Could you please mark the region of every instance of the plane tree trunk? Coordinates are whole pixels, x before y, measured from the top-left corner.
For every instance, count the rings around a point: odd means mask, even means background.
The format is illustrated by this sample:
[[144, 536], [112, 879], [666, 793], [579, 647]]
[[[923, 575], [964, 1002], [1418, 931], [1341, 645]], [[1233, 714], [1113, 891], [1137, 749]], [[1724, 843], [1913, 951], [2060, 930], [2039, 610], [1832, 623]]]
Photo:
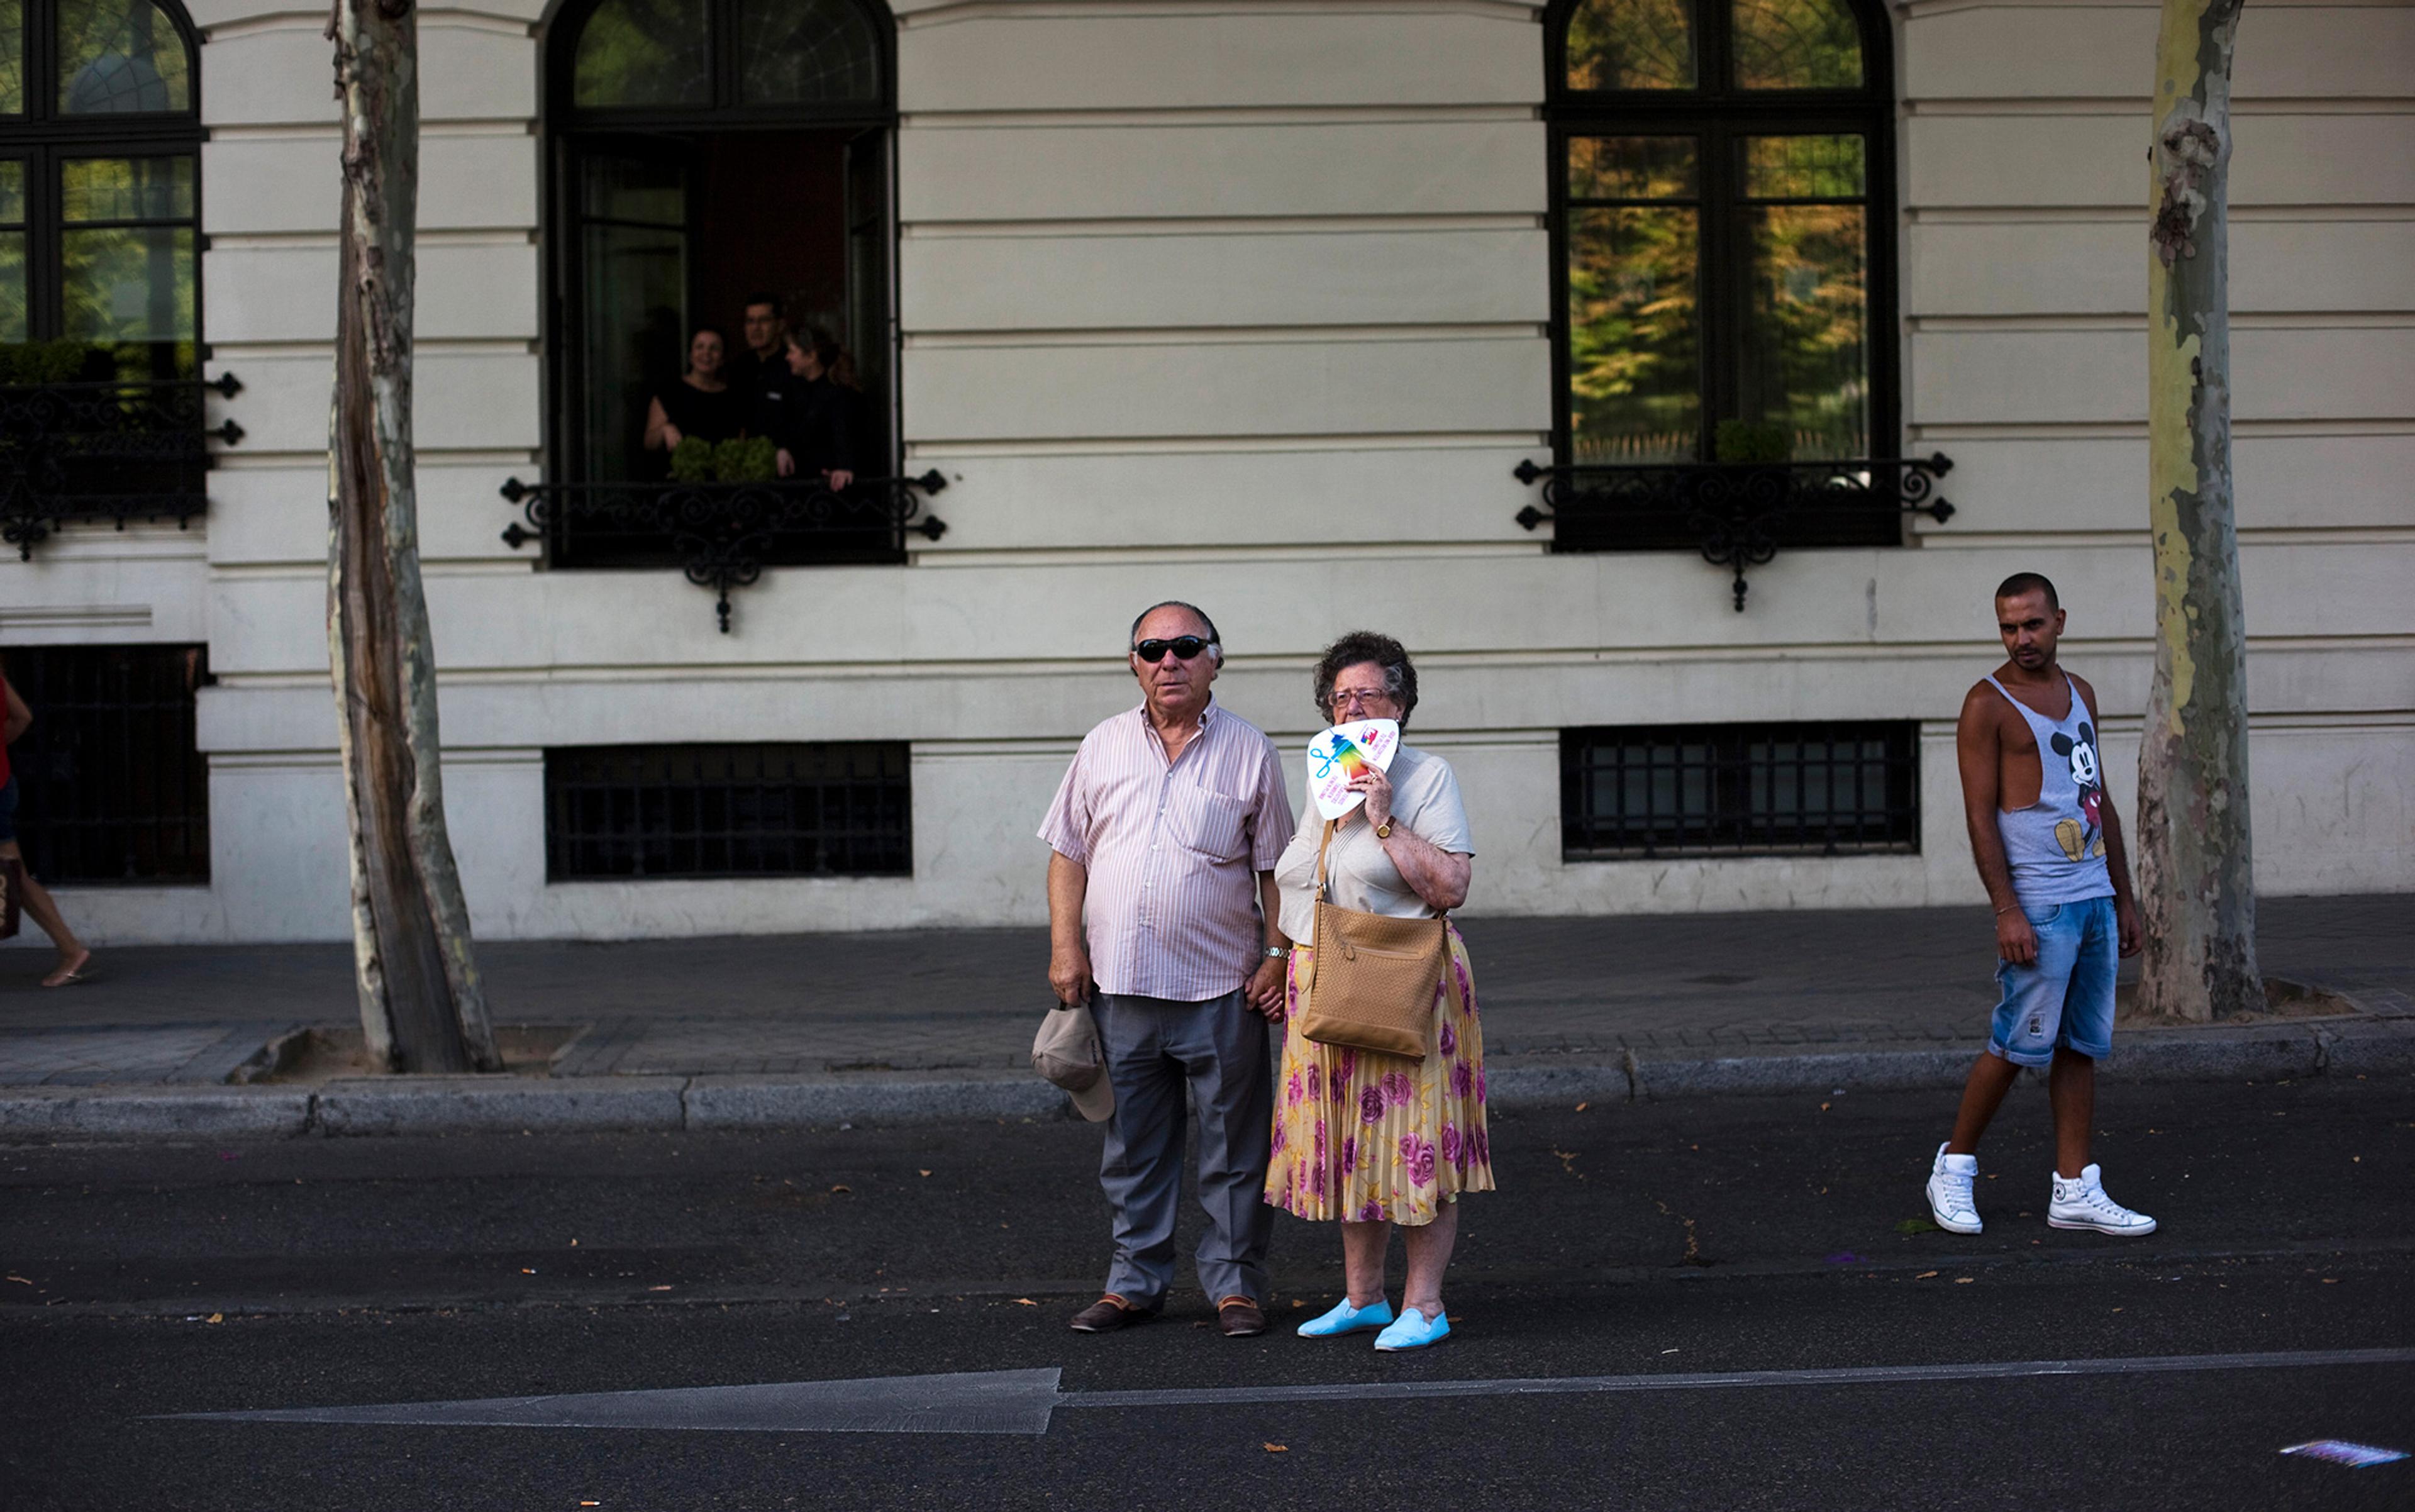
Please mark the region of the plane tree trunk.
[[2200, 1021], [2266, 1007], [2257, 958], [2249, 801], [2244, 622], [2239, 572], [2230, 449], [2227, 217], [2233, 52], [2242, 0], [2164, 0], [2158, 46], [2152, 160], [2154, 179], [2148, 292], [2151, 475], [2156, 654], [2139, 759], [2139, 892], [2145, 937], [2140, 1009], [2152, 1015]]
[[415, 16], [411, 0], [337, 0], [329, 24], [343, 125], [338, 315], [330, 430], [329, 639], [350, 836], [351, 906], [361, 1015], [371, 1056], [397, 1072], [499, 1070], [442, 804], [434, 661], [417, 551], [412, 415], [412, 350], [418, 118]]

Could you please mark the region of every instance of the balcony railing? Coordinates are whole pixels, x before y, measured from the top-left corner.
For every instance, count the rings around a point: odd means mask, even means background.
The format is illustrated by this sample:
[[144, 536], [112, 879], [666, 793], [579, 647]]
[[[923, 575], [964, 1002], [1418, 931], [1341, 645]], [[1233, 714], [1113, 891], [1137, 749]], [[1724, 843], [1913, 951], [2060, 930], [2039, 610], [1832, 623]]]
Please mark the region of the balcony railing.
[[232, 397], [243, 386], [232, 373], [213, 379], [0, 385], [0, 537], [30, 561], [34, 548], [64, 524], [108, 520], [122, 530], [128, 520], [174, 519], [181, 529], [206, 510], [207, 438], [233, 445], [245, 433], [232, 419], [211, 427], [206, 422], [206, 395]]
[[817, 480], [728, 483], [532, 484], [510, 478], [500, 491], [524, 516], [505, 528], [502, 538], [516, 549], [532, 541], [542, 543], [549, 565], [564, 569], [677, 567], [691, 583], [713, 590], [719, 630], [731, 631], [731, 591], [756, 583], [767, 567], [901, 562], [909, 531], [937, 542], [948, 527], [923, 511], [924, 497], [944, 490], [948, 481], [936, 468], [919, 476], [859, 479], [838, 491]]
[[1542, 508], [1528, 504], [1515, 517], [1527, 531], [1551, 521], [1555, 552], [1691, 548], [1711, 563], [1731, 569], [1733, 608], [1743, 611], [1748, 592], [1746, 568], [1769, 562], [1780, 547], [1898, 545], [1905, 514], [1921, 514], [1943, 523], [1956, 510], [1934, 492], [1953, 463], [1941, 453], [1926, 458], [1856, 459], [1777, 463], [1692, 463], [1546, 466], [1522, 460], [1513, 474], [1527, 486], [1542, 481]]

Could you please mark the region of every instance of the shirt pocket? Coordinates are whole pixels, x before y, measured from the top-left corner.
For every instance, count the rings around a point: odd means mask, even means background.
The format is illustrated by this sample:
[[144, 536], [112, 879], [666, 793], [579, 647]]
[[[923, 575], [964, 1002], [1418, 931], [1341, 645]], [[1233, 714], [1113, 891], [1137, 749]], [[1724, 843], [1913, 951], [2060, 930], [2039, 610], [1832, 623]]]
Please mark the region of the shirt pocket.
[[1218, 861], [1230, 862], [1245, 856], [1250, 808], [1248, 801], [1179, 781], [1174, 784], [1168, 799], [1168, 819], [1171, 836], [1185, 848]]

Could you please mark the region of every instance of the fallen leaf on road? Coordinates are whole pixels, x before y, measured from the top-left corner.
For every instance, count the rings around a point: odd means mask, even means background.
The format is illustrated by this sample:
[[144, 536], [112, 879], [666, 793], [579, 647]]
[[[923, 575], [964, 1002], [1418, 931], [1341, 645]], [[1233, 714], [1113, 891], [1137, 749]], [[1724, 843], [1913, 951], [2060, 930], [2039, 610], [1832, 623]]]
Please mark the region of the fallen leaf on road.
[[1976, 1278], [1965, 1276], [1955, 1279], [1955, 1284], [1970, 1284], [1973, 1282]]
[[224, 1318], [223, 1313], [214, 1312], [205, 1319], [205, 1323], [212, 1325], [223, 1324]]
[[1263, 1445], [1265, 1451], [1270, 1453], [1282, 1453], [1288, 1452], [1288, 1445], [1268, 1442]]
[[1901, 1235], [1908, 1235], [1932, 1232], [1941, 1232], [1936, 1224], [1926, 1219], [1912, 1218], [1900, 1220], [1895, 1225], [1895, 1231]]
[[1302, 1309], [1307, 1305], [1304, 1299], [1295, 1299], [1291, 1306], [1295, 1309]]
[[1930, 1279], [1936, 1277], [1939, 1273], [1936, 1269], [1920, 1273], [1914, 1279]]
[[1018, 1297], [1013, 1299], [1016, 1305], [1034, 1307], [1038, 1305], [1035, 1300], [1028, 1297]]
[[851, 1188], [844, 1184], [832, 1185], [830, 1190], [833, 1193], [851, 1193]]
[[520, 1273], [526, 1275], [533, 1275], [537, 1274], [535, 1269], [528, 1267], [520, 1267]]
[[918, 1169], [918, 1173], [920, 1176], [928, 1178], [932, 1174], [932, 1171], [928, 1169]]
[[5, 1276], [6, 1280], [22, 1284], [32, 1285], [36, 1284], [29, 1279], [16, 1274], [10, 1273]]
[[1574, 1106], [1574, 1111], [1581, 1113], [1586, 1110], [1589, 1106], [1589, 1101], [1581, 1101]]
[[662, 1284], [648, 1287], [649, 1292], [668, 1292], [674, 1289], [671, 1284]]
[[1824, 1113], [1831, 1110], [1831, 1103], [1823, 1101], [1819, 1106], [1819, 1111]]

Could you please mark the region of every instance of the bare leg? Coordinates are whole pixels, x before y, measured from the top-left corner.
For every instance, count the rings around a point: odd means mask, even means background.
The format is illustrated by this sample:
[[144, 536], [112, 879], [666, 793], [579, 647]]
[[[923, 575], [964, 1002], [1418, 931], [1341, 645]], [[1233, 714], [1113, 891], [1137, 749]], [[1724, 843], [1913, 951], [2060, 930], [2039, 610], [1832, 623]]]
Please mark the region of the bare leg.
[[1457, 1201], [1441, 1202], [1435, 1219], [1429, 1224], [1405, 1229], [1406, 1266], [1403, 1309], [1418, 1308], [1431, 1320], [1444, 1311], [1441, 1295], [1441, 1282], [1454, 1248], [1459, 1209]]
[[1347, 1295], [1351, 1307], [1362, 1309], [1372, 1305], [1384, 1297], [1386, 1261], [1391, 1228], [1389, 1221], [1364, 1222], [1344, 1220], [1341, 1223]]
[[1967, 1080], [1956, 1123], [1946, 1147], [1948, 1153], [1960, 1155], [1974, 1154], [1980, 1140], [2018, 1075], [2020, 1068], [1990, 1052], [1983, 1052], [1975, 1062]]
[[2049, 1075], [2049, 1099], [2056, 1140], [2057, 1174], [2067, 1180], [2077, 1178], [2089, 1161], [2093, 1112], [2095, 1062], [2092, 1058], [2069, 1048], [2058, 1046]]
[[[71, 931], [49, 893], [29, 873], [23, 873], [22, 909], [52, 941], [59, 954], [59, 965], [45, 980], [44, 985], [56, 986], [70, 973], [80, 969], [90, 961], [91, 952]], [[22, 860], [16, 841], [0, 842], [0, 858]]]

